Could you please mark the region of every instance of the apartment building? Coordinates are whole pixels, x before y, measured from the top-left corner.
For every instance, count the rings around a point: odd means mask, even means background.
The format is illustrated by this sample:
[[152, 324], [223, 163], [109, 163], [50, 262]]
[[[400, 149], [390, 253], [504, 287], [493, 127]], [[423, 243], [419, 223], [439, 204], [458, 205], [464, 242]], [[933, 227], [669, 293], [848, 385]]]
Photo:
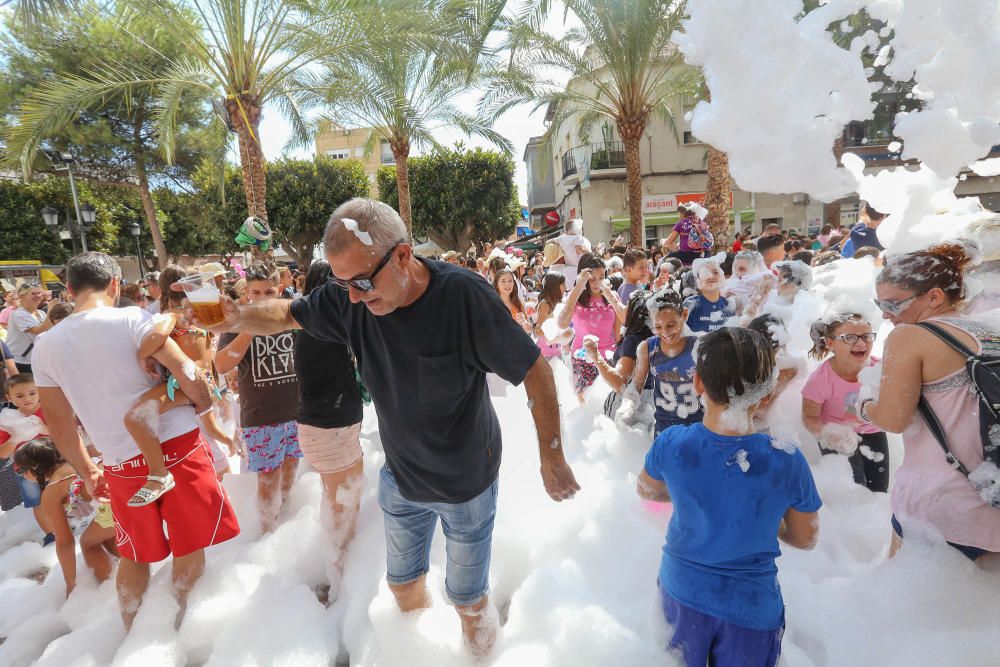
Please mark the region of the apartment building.
[[376, 184], [375, 175], [381, 167], [395, 164], [394, 157], [388, 143], [380, 140], [369, 156], [365, 157], [365, 148], [372, 132], [372, 128], [346, 128], [338, 126], [332, 126], [318, 133], [315, 139], [316, 149], [316, 154], [338, 159], [355, 159], [361, 162], [372, 186], [372, 193], [376, 193]]

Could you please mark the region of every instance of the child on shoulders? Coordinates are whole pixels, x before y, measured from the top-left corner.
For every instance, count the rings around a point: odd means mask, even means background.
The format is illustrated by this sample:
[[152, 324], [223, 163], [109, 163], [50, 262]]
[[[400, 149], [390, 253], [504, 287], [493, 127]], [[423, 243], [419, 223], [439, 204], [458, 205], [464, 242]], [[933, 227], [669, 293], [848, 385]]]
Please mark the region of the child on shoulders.
[[799, 549], [812, 549], [816, 543], [821, 502], [804, 456], [797, 449], [775, 448], [770, 437], [752, 432], [751, 417], [758, 401], [772, 391], [775, 381], [775, 359], [772, 347], [759, 333], [746, 329], [725, 327], [700, 338], [693, 384], [706, 405], [703, 423], [668, 428], [653, 442], [636, 488], [642, 498], [674, 504], [661, 561], [658, 584], [663, 613], [673, 629], [669, 647], [679, 649], [686, 665], [696, 667], [711, 665], [775, 665], [779, 656], [785, 619], [775, 560], [780, 554], [778, 540]]

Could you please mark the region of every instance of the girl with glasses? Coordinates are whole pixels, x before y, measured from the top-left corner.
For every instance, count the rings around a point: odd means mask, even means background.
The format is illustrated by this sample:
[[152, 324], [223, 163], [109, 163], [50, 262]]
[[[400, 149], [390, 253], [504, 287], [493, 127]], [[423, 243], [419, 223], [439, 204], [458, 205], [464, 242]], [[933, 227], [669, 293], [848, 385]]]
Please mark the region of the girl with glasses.
[[809, 331], [814, 344], [809, 356], [824, 361], [808, 378], [802, 390], [802, 416], [804, 425], [818, 440], [823, 455], [838, 453], [848, 455], [855, 482], [875, 492], [887, 492], [889, 479], [888, 444], [886, 434], [875, 425], [862, 420], [856, 410], [861, 387], [859, 375], [864, 369], [877, 363], [871, 356], [875, 335], [864, 317], [856, 313], [839, 313], [815, 321]]

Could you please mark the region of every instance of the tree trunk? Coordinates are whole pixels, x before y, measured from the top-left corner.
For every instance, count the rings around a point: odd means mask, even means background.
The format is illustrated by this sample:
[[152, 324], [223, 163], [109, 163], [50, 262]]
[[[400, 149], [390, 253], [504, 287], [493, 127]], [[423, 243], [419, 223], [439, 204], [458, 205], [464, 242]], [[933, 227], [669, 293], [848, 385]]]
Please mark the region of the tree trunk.
[[707, 178], [705, 206], [709, 213], [706, 221], [715, 239], [715, 250], [727, 248], [730, 243], [730, 205], [731, 191], [728, 154], [709, 145], [707, 149]]
[[[838, 200], [824, 205], [824, 225], [829, 225], [835, 228], [839, 225], [841, 217], [841, 202]], [[834, 155], [838, 166], [842, 166], [842, 159], [845, 143], [843, 134], [835, 140], [833, 148]]]
[[141, 152], [136, 155], [136, 172], [139, 183], [138, 189], [146, 220], [149, 227], [157, 259], [157, 269], [163, 270], [168, 262], [168, 255], [156, 214], [156, 209], [149, 188], [144, 156]]
[[[266, 164], [260, 141], [259, 126], [261, 111], [261, 105], [253, 98], [242, 98], [239, 105], [235, 99], [226, 99], [226, 107], [238, 136], [238, 143], [240, 155], [243, 186], [248, 208], [248, 215], [257, 217], [268, 223], [268, 216], [266, 206]], [[266, 255], [254, 245], [252, 252], [254, 260], [261, 259]]]
[[[727, 153], [708, 144], [706, 157], [707, 169], [707, 176], [705, 206], [709, 213], [706, 221], [715, 239], [715, 249], [728, 247], [730, 243], [729, 220], [731, 193], [731, 180]], [[702, 92], [706, 101], [711, 102], [711, 92], [706, 84], [703, 84]]]
[[406, 227], [408, 239], [412, 239], [412, 214], [408, 170], [408, 158], [410, 147], [407, 142], [392, 142], [391, 146], [396, 166], [396, 176], [399, 207], [399, 213]]
[[646, 124], [642, 119], [624, 118], [617, 121], [617, 128], [624, 145], [631, 240], [635, 248], [645, 248], [644, 226], [642, 212], [642, 182], [640, 150], [640, 141]]

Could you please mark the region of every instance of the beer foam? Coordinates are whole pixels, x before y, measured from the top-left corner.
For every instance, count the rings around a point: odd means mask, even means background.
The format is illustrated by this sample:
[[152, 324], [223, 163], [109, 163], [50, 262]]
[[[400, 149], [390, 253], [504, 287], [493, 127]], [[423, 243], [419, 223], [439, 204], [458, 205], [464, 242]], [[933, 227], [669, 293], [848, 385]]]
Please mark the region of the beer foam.
[[215, 303], [219, 302], [219, 291], [213, 286], [203, 286], [196, 290], [187, 292], [188, 299], [193, 303]]

